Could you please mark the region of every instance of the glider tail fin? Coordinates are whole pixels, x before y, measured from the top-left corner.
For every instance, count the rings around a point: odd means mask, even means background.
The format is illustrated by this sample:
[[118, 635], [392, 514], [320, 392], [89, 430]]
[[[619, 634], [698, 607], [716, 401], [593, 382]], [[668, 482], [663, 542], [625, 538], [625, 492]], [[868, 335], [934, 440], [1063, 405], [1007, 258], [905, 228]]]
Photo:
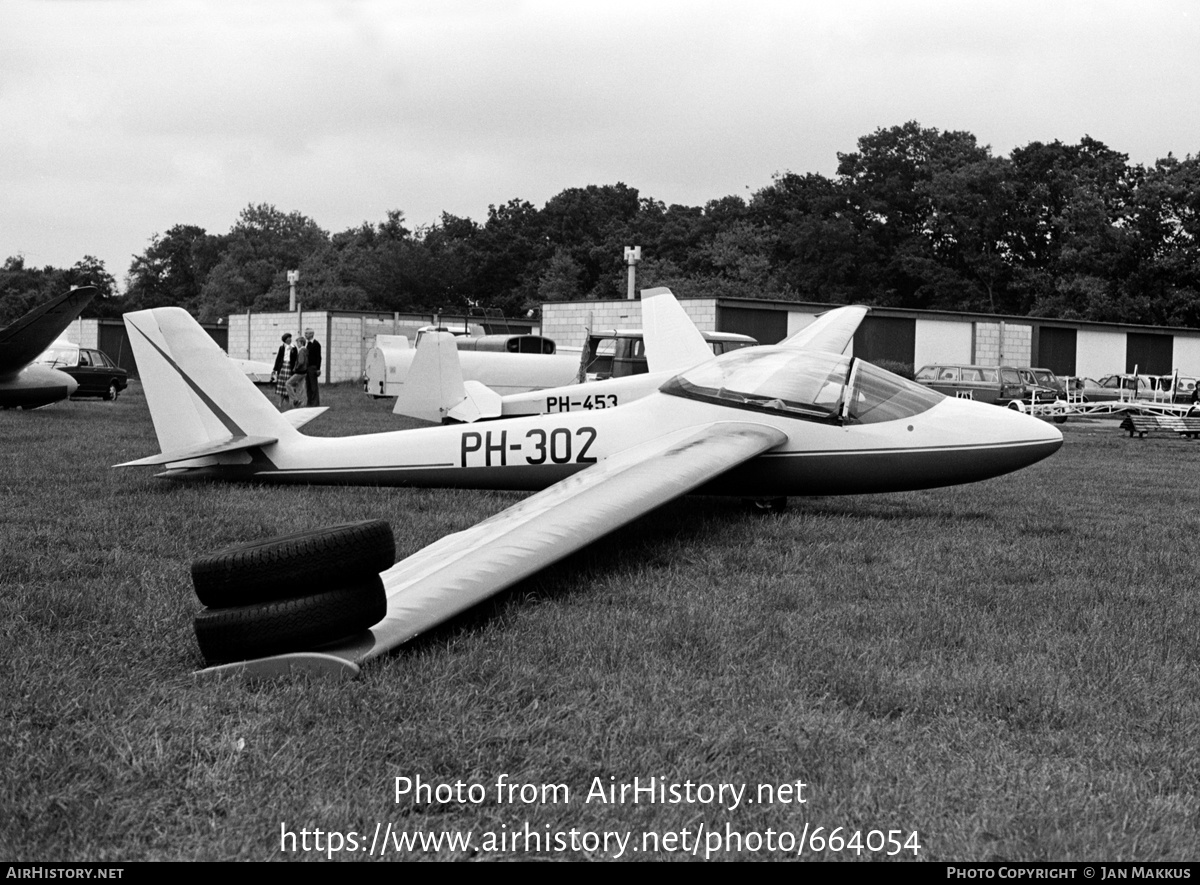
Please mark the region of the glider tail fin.
[[642, 291], [642, 320], [644, 341], [649, 372], [680, 372], [714, 358], [712, 348], [668, 288], [661, 287]]
[[299, 436], [294, 426], [281, 414], [191, 316], [179, 307], [164, 307], [124, 314], [124, 319], [162, 454], [141, 463], [163, 463], [212, 452], [261, 445]]
[[468, 422], [500, 415], [502, 407], [499, 395], [481, 383], [474, 381], [464, 381], [457, 346], [453, 335], [446, 332], [422, 333], [393, 410], [395, 414], [441, 423], [446, 419]]

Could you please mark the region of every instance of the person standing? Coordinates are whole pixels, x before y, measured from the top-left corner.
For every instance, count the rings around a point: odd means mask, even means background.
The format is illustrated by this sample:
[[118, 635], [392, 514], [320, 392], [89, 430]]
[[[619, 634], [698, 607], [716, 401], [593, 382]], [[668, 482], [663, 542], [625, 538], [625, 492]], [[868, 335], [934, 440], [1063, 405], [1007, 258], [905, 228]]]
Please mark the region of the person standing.
[[289, 402], [289, 396], [287, 383], [294, 363], [296, 350], [292, 343], [292, 335], [285, 332], [282, 336], [282, 343], [278, 350], [272, 371], [272, 378], [276, 392], [279, 397], [281, 411]]
[[289, 396], [294, 407], [302, 408], [308, 405], [306, 392], [307, 380], [307, 349], [302, 334], [297, 340], [296, 355], [287, 384]]
[[314, 332], [312, 328], [307, 328], [303, 334], [306, 342], [307, 362], [307, 382], [306, 386], [307, 396], [307, 402], [309, 406], [319, 406], [319, 380], [322, 363], [322, 352], [320, 343], [314, 337]]

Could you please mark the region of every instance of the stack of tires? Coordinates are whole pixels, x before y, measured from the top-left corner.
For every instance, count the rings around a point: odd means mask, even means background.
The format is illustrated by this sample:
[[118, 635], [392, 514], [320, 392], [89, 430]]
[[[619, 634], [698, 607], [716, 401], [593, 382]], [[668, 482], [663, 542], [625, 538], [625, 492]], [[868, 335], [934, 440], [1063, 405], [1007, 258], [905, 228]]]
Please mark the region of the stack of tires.
[[384, 520], [370, 520], [299, 532], [228, 548], [196, 559], [191, 569], [195, 593], [206, 608], [196, 615], [194, 625], [199, 646], [207, 663], [213, 665], [311, 649], [363, 631], [380, 621], [386, 615], [387, 601], [380, 573], [394, 565], [395, 543], [390, 525]]

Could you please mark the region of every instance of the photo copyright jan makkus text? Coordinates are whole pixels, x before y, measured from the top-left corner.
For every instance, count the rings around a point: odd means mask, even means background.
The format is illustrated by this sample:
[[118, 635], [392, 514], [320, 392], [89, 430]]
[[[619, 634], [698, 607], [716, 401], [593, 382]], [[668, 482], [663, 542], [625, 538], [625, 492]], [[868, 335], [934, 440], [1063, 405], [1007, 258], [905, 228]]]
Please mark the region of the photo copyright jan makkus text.
[[808, 784], [801, 780], [757, 784], [679, 780], [654, 775], [626, 778], [595, 776], [586, 789], [559, 783], [536, 783], [511, 780], [506, 774], [499, 774], [494, 782], [484, 783], [461, 781], [429, 781], [419, 775], [394, 777], [394, 801], [421, 804], [483, 804], [487, 802], [504, 805], [567, 804], [573, 803], [617, 805], [621, 804], [700, 805], [720, 807], [732, 811], [746, 805], [800, 805], [809, 803]]

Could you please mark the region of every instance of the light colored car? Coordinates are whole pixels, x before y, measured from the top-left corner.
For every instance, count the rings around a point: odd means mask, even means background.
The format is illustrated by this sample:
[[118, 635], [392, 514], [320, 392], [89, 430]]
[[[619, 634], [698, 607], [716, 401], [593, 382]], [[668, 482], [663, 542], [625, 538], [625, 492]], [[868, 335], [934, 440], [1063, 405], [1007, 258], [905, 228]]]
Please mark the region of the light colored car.
[[1093, 395], [1089, 395], [1090, 401], [1110, 401], [1143, 399], [1150, 400], [1153, 396], [1149, 380], [1146, 376], [1123, 373], [1105, 375], [1097, 383], [1098, 388]]
[[1196, 378], [1188, 376], [1177, 376], [1173, 373], [1168, 375], [1157, 375], [1147, 376], [1149, 381], [1153, 399], [1157, 401], [1176, 403], [1189, 403], [1194, 401], [1193, 397], [1196, 387]]

